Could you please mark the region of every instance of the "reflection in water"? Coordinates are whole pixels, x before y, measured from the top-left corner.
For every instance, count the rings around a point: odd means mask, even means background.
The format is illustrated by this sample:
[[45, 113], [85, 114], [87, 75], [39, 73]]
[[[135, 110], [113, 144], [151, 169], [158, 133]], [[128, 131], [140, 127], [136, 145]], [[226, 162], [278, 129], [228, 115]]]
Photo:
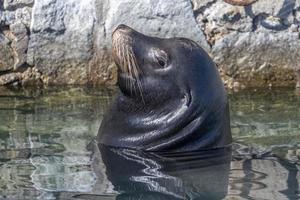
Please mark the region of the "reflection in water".
[[[239, 199], [299, 199], [300, 161], [300, 101], [299, 94], [292, 90], [258, 91], [244, 91], [230, 95], [231, 107], [231, 121], [235, 142], [233, 146], [232, 159], [229, 170], [225, 155], [210, 152], [195, 154], [162, 154], [140, 153], [128, 150], [112, 149], [101, 147], [88, 150], [86, 147], [97, 133], [104, 112], [111, 99], [113, 91], [83, 88], [51, 88], [39, 91], [0, 89], [0, 199], [106, 199], [126, 199], [140, 195], [145, 198], [160, 199], [204, 199], [211, 194], [210, 198]], [[216, 158], [212, 159], [214, 154]]]
[[292, 164], [284, 160], [274, 157], [269, 157], [262, 159], [248, 159], [241, 161], [236, 161], [232, 162], [231, 167], [231, 171], [229, 187], [229, 194], [226, 198], [230, 199], [230, 197], [241, 197], [245, 199], [264, 199], [268, 200], [271, 199], [282, 200], [284, 199], [295, 200], [300, 198], [299, 193], [300, 189], [299, 184], [300, 177], [299, 170], [300, 170], [299, 166]]
[[[112, 183], [114, 190], [118, 192], [117, 199], [207, 199], [222, 199], [226, 197], [228, 188], [228, 181], [230, 168], [231, 154], [230, 148], [205, 151], [178, 153], [150, 153], [142, 152], [126, 149], [109, 148], [102, 145], [97, 146], [94, 142], [93, 148], [94, 156], [96, 161], [101, 160], [97, 157], [101, 156], [106, 169], [106, 173], [108, 180]], [[103, 175], [102, 171], [95, 173]], [[96, 167], [100, 163], [95, 163]]]

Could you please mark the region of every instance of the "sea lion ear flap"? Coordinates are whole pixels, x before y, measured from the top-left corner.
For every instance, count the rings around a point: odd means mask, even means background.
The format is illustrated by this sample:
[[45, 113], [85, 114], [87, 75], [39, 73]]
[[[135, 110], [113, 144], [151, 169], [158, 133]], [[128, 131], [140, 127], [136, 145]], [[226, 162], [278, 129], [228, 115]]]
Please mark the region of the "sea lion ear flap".
[[[186, 83], [184, 86], [184, 88], [182, 88], [182, 89], [181, 93], [182, 92], [185, 103], [183, 104], [187, 107], [190, 107], [191, 104], [193, 99], [192, 100], [192, 95], [191, 91], [192, 92], [187, 82], [188, 81], [185, 81]], [[183, 86], [183, 85], [180, 85], [182, 86]]]
[[185, 94], [185, 98], [186, 102], [185, 104], [188, 108], [191, 104], [192, 100], [192, 96], [191, 91], [187, 91]]

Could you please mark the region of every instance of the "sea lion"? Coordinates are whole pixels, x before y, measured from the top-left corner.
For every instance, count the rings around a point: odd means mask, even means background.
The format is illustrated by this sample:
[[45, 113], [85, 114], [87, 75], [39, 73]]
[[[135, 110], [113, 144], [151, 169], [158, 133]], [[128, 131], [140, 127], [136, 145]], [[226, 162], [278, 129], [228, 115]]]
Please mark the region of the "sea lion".
[[228, 103], [226, 93], [215, 64], [206, 52], [193, 41], [185, 38], [160, 38], [147, 36], [134, 30], [126, 25], [119, 25], [112, 34], [113, 57], [118, 69], [118, 84], [120, 91], [110, 108], [104, 116], [97, 138], [98, 142], [108, 146], [128, 148], [149, 151], [174, 151], [178, 152], [221, 147], [230, 145], [231, 138]]

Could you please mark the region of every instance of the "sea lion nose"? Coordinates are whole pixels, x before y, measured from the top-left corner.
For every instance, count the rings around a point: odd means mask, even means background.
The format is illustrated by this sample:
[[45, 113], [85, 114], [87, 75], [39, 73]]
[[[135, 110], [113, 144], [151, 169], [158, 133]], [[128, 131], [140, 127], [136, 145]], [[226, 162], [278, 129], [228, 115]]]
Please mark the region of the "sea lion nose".
[[131, 29], [131, 28], [123, 24], [119, 24], [121, 25], [118, 25], [116, 29], [125, 30]]
[[123, 24], [121, 24], [117, 26], [113, 32], [114, 34], [117, 30], [118, 31], [125, 33], [133, 32], [134, 30], [128, 26]]

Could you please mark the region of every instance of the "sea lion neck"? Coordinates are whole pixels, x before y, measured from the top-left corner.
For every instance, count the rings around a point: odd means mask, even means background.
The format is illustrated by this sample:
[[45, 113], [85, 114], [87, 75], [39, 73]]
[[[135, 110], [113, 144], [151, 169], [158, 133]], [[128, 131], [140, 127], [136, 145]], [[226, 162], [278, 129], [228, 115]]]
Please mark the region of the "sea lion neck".
[[182, 94], [179, 92], [173, 93], [172, 95], [165, 93], [160, 95], [159, 96], [160, 92], [159, 90], [157, 94], [155, 91], [148, 91], [148, 93], [145, 92], [145, 93], [141, 95], [135, 96], [130, 95], [130, 96], [124, 94], [123, 92], [119, 91], [119, 93], [115, 100], [116, 103], [119, 110], [123, 112], [129, 114], [133, 114], [135, 117], [138, 114], [142, 116], [148, 115], [157, 115], [172, 111], [171, 107], [178, 107], [188, 103], [188, 102], [185, 101], [190, 101], [185, 97], [189, 95]]

